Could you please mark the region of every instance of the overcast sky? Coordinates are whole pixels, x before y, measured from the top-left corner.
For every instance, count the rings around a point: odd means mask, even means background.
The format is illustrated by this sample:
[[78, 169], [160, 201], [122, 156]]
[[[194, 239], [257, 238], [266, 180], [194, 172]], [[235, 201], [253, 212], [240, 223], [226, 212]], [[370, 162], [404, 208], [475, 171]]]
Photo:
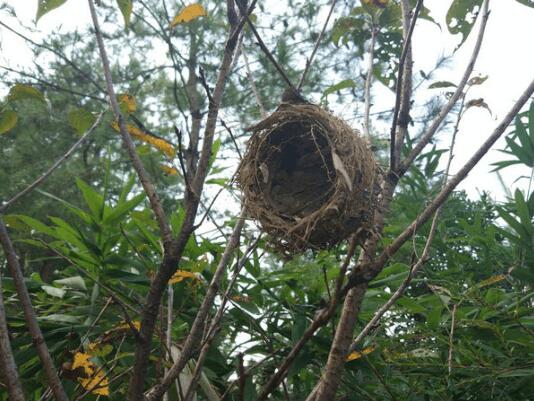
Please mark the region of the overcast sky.
[[[475, 68], [475, 74], [490, 76], [485, 83], [471, 90], [469, 98], [483, 98], [493, 112], [493, 117], [483, 108], [472, 108], [466, 114], [461, 124], [452, 172], [459, 168], [492, 131], [534, 76], [534, 53], [531, 42], [534, 37], [534, 9], [524, 6], [513, 0], [491, 0], [491, 11], [484, 43]], [[450, 35], [445, 28], [441, 31], [436, 25], [424, 21], [416, 26], [414, 34], [414, 48], [415, 70], [430, 70], [441, 55], [450, 55], [458, 42], [458, 38]], [[37, 27], [40, 32], [34, 38], [62, 28], [66, 30], [90, 23], [86, 0], [69, 0], [66, 4], [43, 17]], [[490, 190], [498, 199], [502, 199], [504, 193], [495, 175], [489, 173], [491, 163], [502, 159], [504, 155], [495, 150], [505, 148], [501, 140], [475, 169], [463, 183], [461, 188], [466, 189], [470, 195], [476, 196], [479, 190]], [[0, 27], [1, 50], [0, 65], [23, 65], [31, 61], [31, 53], [21, 40]], [[472, 34], [455, 56], [450, 68], [440, 72], [436, 79], [458, 82], [471, 54], [476, 34]], [[37, 0], [8, 0], [4, 2], [14, 7], [18, 15], [26, 25], [31, 25], [36, 13]], [[529, 180], [524, 179], [512, 184], [520, 175], [530, 175], [530, 169], [509, 167], [502, 172], [508, 187], [512, 190], [516, 186], [526, 189]], [[445, 14], [451, 1], [439, 0], [427, 0], [423, 3], [431, 10], [431, 14], [441, 26], [445, 27]], [[393, 99], [389, 91], [376, 87], [374, 107], [379, 111], [391, 107]], [[435, 90], [436, 97], [440, 95], [440, 90]], [[0, 14], [0, 19], [5, 19], [5, 14]]]

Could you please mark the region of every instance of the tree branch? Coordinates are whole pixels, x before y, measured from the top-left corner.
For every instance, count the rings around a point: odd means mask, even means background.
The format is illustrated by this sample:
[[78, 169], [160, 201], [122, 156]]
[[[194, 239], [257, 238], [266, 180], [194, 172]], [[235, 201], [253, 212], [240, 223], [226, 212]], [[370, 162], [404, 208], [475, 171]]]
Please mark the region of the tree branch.
[[[410, 104], [412, 76], [412, 51], [411, 40], [416, 22], [421, 8], [423, 4], [423, 0], [418, 0], [412, 17], [410, 22], [410, 17], [409, 4], [408, 0], [401, 0], [401, 6], [403, 17], [404, 44], [399, 62], [397, 83], [396, 88], [396, 98], [390, 135], [390, 170], [395, 172], [397, 164], [397, 159], [401, 149], [408, 123]], [[397, 125], [400, 128], [397, 134]]]
[[369, 47], [369, 55], [368, 70], [365, 83], [364, 94], [365, 107], [363, 129], [364, 127], [364, 136], [370, 140], [370, 119], [371, 97], [371, 90], [373, 74], [374, 58], [374, 53], [376, 41], [377, 31], [378, 29], [374, 21], [372, 21], [371, 32], [371, 39]]
[[534, 92], [534, 79], [521, 95], [513, 106], [487, 139], [449, 182], [432, 201], [406, 229], [389, 245], [384, 250], [373, 262], [364, 265], [360, 265], [351, 278], [349, 286], [360, 283], [366, 283], [373, 279], [381, 270], [385, 264], [400, 248], [419, 229], [446, 200], [451, 193], [490, 149], [500, 137]]
[[69, 401], [55, 368], [47, 346], [38, 323], [24, 279], [17, 255], [11, 241], [2, 217], [0, 215], [0, 239], [7, 261], [11, 276], [12, 276], [28, 329], [40, 360], [43, 366], [44, 373], [48, 383], [57, 401]]
[[87, 138], [91, 135], [100, 123], [105, 112], [103, 110], [98, 116], [96, 120], [93, 124], [83, 135], [83, 136], [76, 141], [53, 165], [33, 182], [24, 189], [14, 196], [0, 207], [0, 214], [4, 214], [10, 206], [22, 197], [33, 191], [38, 186], [48, 178], [65, 160], [69, 158], [80, 145], [84, 143]]
[[[357, 346], [370, 331], [375, 327], [382, 317], [404, 293], [411, 282], [418, 272], [427, 261], [431, 245], [435, 237], [438, 219], [443, 208], [439, 207], [433, 217], [430, 230], [422, 253], [415, 264], [413, 264], [407, 277], [386, 303], [376, 311], [373, 317], [360, 332], [349, 348], [349, 353], [356, 350]], [[459, 129], [459, 124], [463, 115], [465, 96], [464, 94], [458, 114], [451, 141], [447, 163], [443, 175], [442, 188], [447, 183], [454, 154], [456, 139]]]
[[475, 63], [478, 57], [480, 49], [482, 44], [489, 15], [489, 0], [486, 0], [483, 7], [482, 16], [480, 27], [473, 52], [460, 82], [451, 98], [432, 122], [428, 129], [423, 135], [419, 141], [404, 160], [399, 165], [396, 171], [397, 176], [401, 176], [409, 169], [416, 157], [420, 154], [424, 147], [428, 144], [435, 134], [443, 121], [461, 96], [474, 68]]
[[3, 298], [2, 283], [2, 275], [0, 272], [0, 379], [6, 383], [9, 400], [16, 401], [25, 401], [24, 393], [20, 381], [15, 360], [12, 351], [11, 347]]
[[[165, 253], [159, 269], [151, 284], [142, 315], [140, 332], [143, 342], [136, 350], [133, 372], [128, 392], [128, 401], [140, 401], [143, 396], [144, 384], [150, 352], [150, 347], [160, 304], [169, 280], [179, 264], [187, 243], [195, 227], [194, 223], [198, 208], [202, 191], [208, 168], [219, 109], [227, 77], [229, 73], [237, 43], [238, 34], [244, 24], [236, 26], [231, 25], [212, 99], [209, 101], [209, 105], [204, 133], [204, 139], [200, 157], [196, 169], [196, 173], [190, 182], [191, 196], [187, 198], [186, 209], [183, 224], [179, 234]], [[189, 336], [190, 340], [179, 360], [174, 366], [176, 371], [180, 372], [196, 350], [196, 337], [199, 333], [194, 333], [193, 328]], [[166, 387], [157, 387], [163, 390], [158, 397], [164, 393], [173, 379], [165, 382]], [[207, 308], [211, 307], [212, 298], [208, 303]], [[168, 374], [174, 374], [172, 370]]]
[[230, 238], [227, 243], [225, 250], [218, 264], [205, 296], [189, 332], [182, 349], [180, 356], [169, 370], [160, 383], [155, 386], [147, 392], [146, 401], [156, 401], [171, 386], [174, 380], [181, 372], [189, 360], [197, 350], [198, 346], [202, 339], [203, 330], [207, 316], [212, 306], [228, 263], [235, 249], [238, 245], [240, 236], [245, 220], [245, 211], [243, 209]]
[[123, 144], [127, 151], [141, 183], [149, 199], [150, 204], [155, 216], [163, 238], [164, 246], [168, 246], [172, 240], [171, 233], [166, 217], [154, 187], [144, 166], [136, 151], [135, 146], [129, 134], [116, 97], [111, 74], [110, 64], [105, 47], [93, 0], [88, 0], [92, 20], [105, 76], [107, 91], [114, 115], [119, 124], [120, 133], [123, 140]]
[[331, 8], [330, 9], [322, 29], [317, 39], [311, 54], [308, 59], [307, 57], [305, 68], [302, 74], [296, 89], [300, 91], [305, 80], [306, 76], [313, 61], [313, 59], [317, 51], [325, 32], [332, 14], [336, 4], [337, 0], [332, 0]]

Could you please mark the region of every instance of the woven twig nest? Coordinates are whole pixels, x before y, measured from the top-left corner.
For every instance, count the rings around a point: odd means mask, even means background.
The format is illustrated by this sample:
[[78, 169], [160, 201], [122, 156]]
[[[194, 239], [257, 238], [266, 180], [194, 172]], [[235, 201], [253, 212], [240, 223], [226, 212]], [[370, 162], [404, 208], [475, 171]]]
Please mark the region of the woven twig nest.
[[251, 128], [252, 134], [244, 157], [238, 171], [238, 182], [242, 190], [248, 216], [257, 220], [269, 237], [269, 243], [288, 256], [310, 248], [319, 249], [329, 248], [354, 233], [362, 240], [371, 229], [378, 191], [378, 169], [372, 153], [364, 139], [343, 121], [317, 106], [309, 104], [291, 104], [283, 103], [275, 112]]

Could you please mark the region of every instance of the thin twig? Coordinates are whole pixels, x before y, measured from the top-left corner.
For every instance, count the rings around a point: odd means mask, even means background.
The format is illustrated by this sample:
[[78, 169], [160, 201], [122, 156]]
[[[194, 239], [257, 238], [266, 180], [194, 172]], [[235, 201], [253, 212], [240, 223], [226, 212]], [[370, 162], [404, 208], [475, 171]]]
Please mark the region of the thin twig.
[[[411, 53], [411, 40], [416, 22], [421, 8], [423, 4], [423, 0], [418, 0], [406, 34], [401, 55], [399, 62], [396, 89], [396, 97], [394, 111], [390, 133], [390, 169], [395, 172], [397, 163], [396, 158], [396, 132], [398, 123], [399, 115], [401, 111], [401, 99], [403, 95], [403, 88], [405, 84], [403, 80], [404, 74], [405, 63], [409, 54]], [[405, 120], [408, 116], [402, 116]], [[403, 6], [403, 12], [407, 12], [404, 8]]]
[[200, 307], [183, 346], [179, 359], [175, 361], [173, 365], [161, 381], [147, 392], [146, 397], [147, 401], [153, 401], [159, 398], [172, 384], [175, 379], [183, 369], [197, 348], [202, 336], [204, 324], [212, 305], [225, 272], [228, 263], [234, 251], [238, 245], [241, 233], [245, 220], [245, 211], [243, 209], [236, 223], [232, 234], [226, 245], [225, 250], [218, 264], [205, 296], [201, 306]]
[[151, 207], [154, 213], [163, 238], [164, 245], [168, 246], [172, 240], [170, 228], [167, 219], [155, 190], [154, 186], [136, 150], [135, 146], [127, 129], [126, 123], [121, 113], [114, 89], [111, 73], [110, 63], [107, 55], [97, 14], [92, 0], [88, 0], [91, 15], [101, 59], [106, 82], [107, 92], [115, 118], [118, 122], [124, 145], [129, 155], [130, 159], [142, 185], [149, 199]]
[[[357, 346], [363, 339], [378, 323], [382, 317], [404, 293], [413, 279], [421, 268], [427, 262], [431, 244], [435, 237], [438, 219], [441, 213], [442, 208], [440, 206], [434, 215], [431, 226], [422, 254], [418, 259], [411, 267], [408, 275], [398, 289], [394, 292], [386, 303], [376, 311], [372, 318], [360, 332], [349, 348], [349, 352], [356, 350]], [[461, 104], [452, 136], [446, 167], [443, 174], [442, 188], [446, 185], [449, 176], [451, 164], [454, 157], [454, 152], [456, 140], [459, 129], [459, 125], [463, 114], [465, 96], [464, 94]]]
[[31, 302], [28, 290], [25, 283], [18, 257], [13, 246], [6, 227], [1, 215], [0, 216], [0, 240], [7, 262], [18, 296], [27, 326], [43, 368], [46, 379], [57, 401], [67, 401], [69, 400], [57, 373], [52, 359], [38, 323], [36, 314]]
[[43, 182], [66, 160], [71, 156], [74, 152], [92, 133], [100, 123], [105, 112], [105, 109], [98, 116], [93, 124], [62, 156], [54, 162], [54, 164], [38, 178], [24, 189], [14, 196], [0, 207], [0, 214], [2, 214], [19, 199], [32, 191]]
[[409, 169], [416, 157], [420, 154], [424, 147], [428, 144], [435, 134], [443, 121], [452, 109], [461, 96], [474, 68], [482, 44], [489, 15], [489, 0], [486, 0], [483, 7], [482, 18], [474, 49], [461, 80], [454, 93], [450, 98], [446, 105], [440, 111], [427, 130], [405, 159], [400, 162], [396, 172], [398, 176], [402, 175]]
[[245, 67], [247, 76], [253, 93], [260, 112], [261, 118], [265, 118], [267, 115], [265, 108], [261, 99], [260, 94], [254, 80], [247, 56], [244, 47], [241, 43], [241, 54], [242, 52]]
[[453, 350], [453, 340], [454, 336], [455, 324], [457, 305], [453, 303], [453, 308], [451, 314], [451, 327], [449, 337], [448, 363], [448, 375], [450, 376], [452, 372]]
[[374, 60], [374, 53], [376, 41], [377, 33], [377, 27], [373, 20], [371, 22], [371, 38], [369, 46], [369, 56], [368, 69], [365, 83], [364, 96], [365, 103], [364, 120], [363, 129], [364, 127], [364, 134], [366, 138], [370, 139], [370, 120], [371, 98], [371, 90], [373, 74]]
[[16, 401], [25, 401], [23, 389], [19, 377], [16, 364], [11, 347], [7, 322], [6, 314], [3, 297], [2, 282], [2, 271], [0, 271], [0, 372], [1, 370], [0, 378], [5, 384], [7, 388], [7, 393], [9, 400]]
[[53, 53], [63, 60], [77, 72], [80, 76], [88, 81], [94, 85], [101, 93], [105, 93], [105, 90], [100, 86], [98, 82], [94, 79], [86, 72], [79, 68], [79, 66], [63, 54], [51, 47], [42, 43], [38, 43], [34, 41], [28, 37], [22, 34], [0, 21], [0, 25], [4, 27], [16, 35], [20, 37], [26, 41], [36, 46], [44, 49], [49, 51]]
[[270, 51], [265, 44], [251, 20], [249, 16], [245, 11], [240, 1], [236, 1], [238, 6], [245, 17], [249, 27], [254, 35], [261, 49], [270, 62], [271, 62], [279, 74], [286, 83], [288, 87], [298, 92], [287, 76], [283, 69]]
[[337, 0], [332, 0], [332, 3], [329, 12], [325, 21], [322, 29], [316, 41], [312, 52], [308, 58], [307, 57], [305, 68], [298, 83], [296, 90], [300, 91], [305, 80], [307, 74], [312, 63], [321, 41], [323, 37], [334, 9], [336, 4]]

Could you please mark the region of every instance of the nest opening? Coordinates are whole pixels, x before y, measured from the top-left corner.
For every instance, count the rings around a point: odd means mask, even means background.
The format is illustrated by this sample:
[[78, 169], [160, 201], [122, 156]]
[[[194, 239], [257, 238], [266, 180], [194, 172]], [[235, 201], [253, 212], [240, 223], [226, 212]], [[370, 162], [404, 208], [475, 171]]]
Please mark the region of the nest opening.
[[322, 249], [331, 247], [352, 234], [356, 234], [358, 240], [363, 240], [371, 230], [379, 189], [378, 168], [366, 141], [343, 121], [317, 106], [309, 104], [282, 104], [275, 112], [251, 128], [252, 134], [247, 147], [247, 151], [238, 170], [238, 182], [242, 190], [248, 215], [259, 221], [264, 231], [268, 233], [270, 244], [288, 257], [309, 248]]
[[334, 191], [335, 173], [329, 144], [327, 138], [314, 125], [300, 121], [286, 123], [272, 131], [261, 148], [258, 160], [263, 160], [258, 167], [261, 176], [260, 187], [268, 203], [280, 214], [289, 217], [293, 216], [304, 217], [317, 210], [323, 205], [325, 200]]

